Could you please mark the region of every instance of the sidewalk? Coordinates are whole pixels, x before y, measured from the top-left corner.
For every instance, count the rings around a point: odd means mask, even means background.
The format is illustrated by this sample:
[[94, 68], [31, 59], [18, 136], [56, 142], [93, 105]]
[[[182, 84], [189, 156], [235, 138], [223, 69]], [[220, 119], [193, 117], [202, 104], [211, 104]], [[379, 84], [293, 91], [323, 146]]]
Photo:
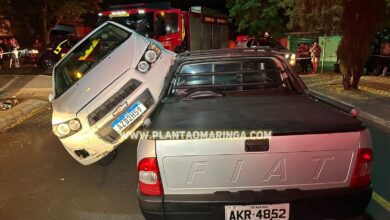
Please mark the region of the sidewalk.
[[9, 109], [4, 111], [0, 111], [0, 133], [4, 132], [8, 129], [17, 125], [21, 123], [26, 119], [32, 116], [49, 105], [48, 96], [51, 91], [51, 76], [41, 75], [0, 75], [0, 100], [11, 98], [17, 98], [20, 103]]
[[48, 95], [51, 91], [51, 83], [52, 77], [45, 75], [0, 75], [0, 98], [10, 98], [14, 96], [20, 99], [29, 99], [33, 98], [42, 100], [47, 101]]
[[351, 106], [355, 107], [361, 111], [360, 115], [361, 117], [374, 122], [390, 129], [390, 77], [370, 76], [362, 76], [359, 86], [359, 90], [344, 90], [342, 86], [342, 74], [326, 73], [324, 74], [306, 75], [301, 77], [308, 87], [310, 89], [316, 92]]

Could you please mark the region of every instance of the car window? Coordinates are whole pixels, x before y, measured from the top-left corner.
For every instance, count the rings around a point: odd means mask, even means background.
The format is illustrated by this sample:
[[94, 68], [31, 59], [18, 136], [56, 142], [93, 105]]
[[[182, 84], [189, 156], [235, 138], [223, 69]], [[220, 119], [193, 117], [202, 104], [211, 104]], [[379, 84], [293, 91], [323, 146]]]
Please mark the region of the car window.
[[131, 33], [116, 26], [108, 23], [99, 30], [87, 38], [65, 57], [56, 68], [54, 73], [55, 85], [55, 91], [57, 97], [64, 93], [68, 89], [79, 80], [85, 76], [88, 72], [122, 43], [128, 38], [130, 37]]
[[261, 90], [276, 89], [289, 90], [288, 79], [287, 81], [288, 75], [282, 73], [282, 69], [275, 59], [271, 58], [262, 58], [258, 59], [253, 59], [232, 61], [218, 62], [195, 63], [182, 65], [175, 77], [174, 82], [175, 82], [170, 93], [171, 96], [181, 96], [194, 89], [212, 90], [222, 92], [232, 92], [254, 90]]
[[157, 36], [161, 36], [169, 34], [173, 34], [178, 32], [178, 13], [176, 12], [161, 12], [156, 15], [156, 26]]

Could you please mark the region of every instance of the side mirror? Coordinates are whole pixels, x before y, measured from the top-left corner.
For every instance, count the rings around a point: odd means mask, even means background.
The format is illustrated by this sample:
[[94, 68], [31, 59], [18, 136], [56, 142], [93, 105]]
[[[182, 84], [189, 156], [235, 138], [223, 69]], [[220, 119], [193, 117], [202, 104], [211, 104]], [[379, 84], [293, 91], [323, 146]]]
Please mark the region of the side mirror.
[[54, 94], [51, 92], [48, 97], [48, 99], [50, 103], [53, 102], [54, 98]]

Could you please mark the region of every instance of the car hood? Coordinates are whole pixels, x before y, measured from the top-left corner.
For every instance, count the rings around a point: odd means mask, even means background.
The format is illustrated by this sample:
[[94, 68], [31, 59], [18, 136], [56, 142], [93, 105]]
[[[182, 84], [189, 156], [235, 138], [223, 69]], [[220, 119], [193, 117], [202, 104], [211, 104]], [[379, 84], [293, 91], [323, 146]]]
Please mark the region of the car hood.
[[59, 97], [54, 100], [52, 104], [53, 108], [53, 114], [52, 123], [56, 124], [76, 117], [77, 113], [100, 93], [127, 71], [135, 68], [148, 46], [153, 41], [142, 37], [137, 34], [133, 33], [131, 37], [116, 49], [86, 74], [86, 75]]

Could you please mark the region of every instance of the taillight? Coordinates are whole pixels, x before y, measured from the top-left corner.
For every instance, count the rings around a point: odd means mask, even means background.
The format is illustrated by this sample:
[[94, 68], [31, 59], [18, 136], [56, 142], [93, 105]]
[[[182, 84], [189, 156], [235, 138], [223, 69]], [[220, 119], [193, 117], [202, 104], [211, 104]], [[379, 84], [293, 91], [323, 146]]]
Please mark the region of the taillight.
[[358, 150], [355, 168], [352, 177], [350, 185], [351, 188], [355, 188], [364, 187], [371, 183], [371, 166], [373, 158], [372, 151], [371, 149], [367, 148], [363, 148]]
[[354, 108], [353, 108], [350, 113], [352, 116], [352, 117], [357, 118], [355, 117], [359, 116], [360, 113], [359, 110], [358, 110]]
[[158, 167], [157, 160], [156, 158], [144, 158], [139, 162], [138, 167], [139, 189], [142, 194], [152, 196], [157, 196], [162, 195], [163, 191]]

